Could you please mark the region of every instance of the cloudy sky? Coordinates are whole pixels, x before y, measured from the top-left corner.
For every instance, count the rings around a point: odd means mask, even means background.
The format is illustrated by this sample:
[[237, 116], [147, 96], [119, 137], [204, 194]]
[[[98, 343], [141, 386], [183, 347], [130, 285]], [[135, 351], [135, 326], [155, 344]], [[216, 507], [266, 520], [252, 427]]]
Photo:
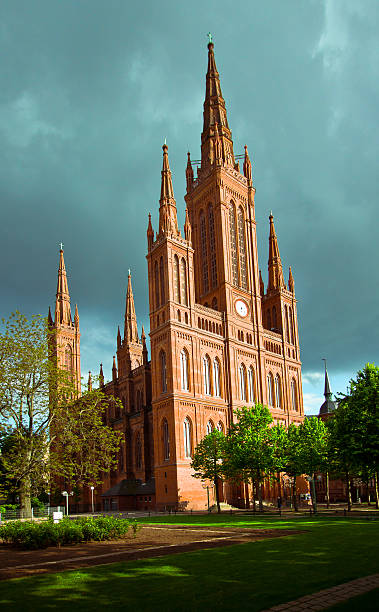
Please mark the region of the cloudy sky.
[[72, 302], [78, 302], [82, 337], [82, 371], [97, 371], [101, 360], [109, 377], [117, 329], [123, 318], [127, 271], [131, 267], [139, 323], [148, 328], [146, 241], [147, 214], [150, 210], [156, 228], [160, 188], [161, 146], [166, 136], [181, 224], [184, 220], [185, 162], [188, 148], [195, 159], [199, 158], [207, 52], [206, 32], [211, 31], [236, 154], [247, 144], [253, 161], [260, 264], [267, 279], [268, 213], [273, 210], [285, 275], [292, 264], [298, 301], [306, 412], [316, 413], [323, 398], [322, 357], [327, 357], [333, 391], [344, 391], [349, 378], [367, 361], [378, 362], [378, 261], [379, 57], [379, 3], [375, 0], [290, 0], [208, 1], [146, 0], [141, 4], [118, 0], [3, 0], [0, 7], [1, 66], [0, 71], [0, 316], [6, 316], [17, 308], [26, 314], [45, 313], [55, 298], [59, 241], [64, 243]]

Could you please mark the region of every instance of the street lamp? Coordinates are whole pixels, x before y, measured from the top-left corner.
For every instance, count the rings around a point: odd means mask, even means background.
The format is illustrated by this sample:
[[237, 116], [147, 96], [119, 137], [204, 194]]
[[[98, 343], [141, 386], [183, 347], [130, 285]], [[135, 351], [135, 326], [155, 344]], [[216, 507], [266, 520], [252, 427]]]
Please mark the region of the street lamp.
[[91, 491], [91, 495], [92, 511], [92, 515], [94, 512], [94, 486], [90, 486]]
[[68, 499], [69, 495], [72, 496], [73, 496], [73, 492], [71, 491], [69, 494], [67, 491], [63, 491], [62, 494], [66, 499], [66, 513], [67, 517], [69, 513], [69, 508]]

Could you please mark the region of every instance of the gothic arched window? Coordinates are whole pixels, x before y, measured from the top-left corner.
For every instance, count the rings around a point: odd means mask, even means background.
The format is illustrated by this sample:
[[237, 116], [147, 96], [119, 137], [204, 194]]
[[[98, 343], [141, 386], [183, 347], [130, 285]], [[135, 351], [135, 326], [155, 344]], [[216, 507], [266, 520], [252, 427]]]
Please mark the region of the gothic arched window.
[[71, 346], [67, 345], [65, 349], [64, 360], [64, 367], [68, 372], [72, 372], [73, 367], [72, 350]]
[[222, 432], [224, 431], [224, 427], [222, 422], [220, 421], [217, 425], [217, 429], [218, 431]]
[[293, 316], [292, 309], [293, 308], [289, 307], [289, 322], [290, 336], [290, 340], [291, 344], [294, 344], [294, 329]]
[[244, 365], [245, 364], [241, 364], [239, 368], [239, 375], [240, 393], [240, 397], [241, 401], [247, 401], [246, 392], [246, 369]]
[[136, 469], [141, 469], [142, 467], [142, 449], [141, 436], [139, 432], [138, 432], [136, 436], [135, 443], [135, 463]]
[[207, 395], [211, 395], [211, 391], [210, 372], [210, 360], [208, 356], [206, 355], [203, 359], [203, 370], [204, 390], [204, 394]]
[[162, 422], [162, 436], [163, 450], [163, 454], [164, 460], [168, 460], [170, 457], [170, 449], [169, 436], [169, 432], [168, 423], [166, 418], [164, 418]]
[[159, 308], [160, 304], [160, 295], [159, 280], [159, 276], [158, 263], [159, 262], [155, 261], [154, 269], [155, 285], [155, 294], [156, 308]]
[[212, 420], [208, 421], [207, 426], [207, 435], [211, 433], [214, 429], [214, 425], [212, 421], [210, 421]]
[[272, 311], [272, 324], [274, 329], [276, 330], [277, 328], [277, 315], [276, 308], [277, 307], [273, 306]]
[[188, 355], [187, 350], [183, 349], [180, 354], [180, 358], [181, 378], [181, 386], [182, 390], [187, 391], [189, 390], [188, 377]]
[[212, 204], [210, 204], [208, 208], [209, 237], [210, 254], [211, 274], [211, 282], [212, 288], [217, 287], [217, 268], [216, 253], [215, 234], [214, 217], [214, 213]]
[[273, 378], [271, 373], [270, 372], [267, 376], [267, 389], [268, 405], [272, 407], [273, 405]]
[[238, 228], [239, 250], [240, 276], [240, 285], [242, 289], [247, 289], [247, 262], [246, 243], [244, 221], [244, 213], [242, 207], [239, 207], [238, 212]]
[[177, 255], [175, 255], [174, 258], [174, 267], [173, 271], [174, 279], [174, 301], [180, 303], [180, 289], [179, 280], [180, 276], [179, 267], [179, 259]]
[[287, 304], [285, 305], [285, 319], [286, 335], [286, 339], [289, 344], [290, 341], [289, 322], [289, 321]]
[[160, 364], [161, 384], [161, 392], [163, 393], [167, 392], [167, 374], [166, 359], [166, 355], [163, 349], [160, 353]]
[[191, 458], [192, 456], [192, 427], [190, 419], [187, 417], [184, 421], [183, 425], [184, 441], [184, 454], [186, 458]]
[[208, 250], [207, 241], [206, 222], [203, 210], [200, 214], [200, 238], [201, 246], [200, 244], [201, 260], [202, 280], [202, 284], [203, 294], [208, 293], [209, 289], [208, 261]]
[[219, 361], [216, 357], [213, 362], [213, 370], [214, 392], [214, 396], [217, 397], [221, 397], [220, 373], [220, 365]]
[[236, 228], [235, 213], [235, 208], [233, 203], [230, 204], [229, 213], [230, 237], [231, 254], [232, 274], [232, 281], [234, 285], [238, 286], [238, 269], [237, 246]]
[[276, 375], [275, 380], [275, 403], [277, 408], [281, 408], [281, 388], [280, 379], [278, 375]]
[[255, 400], [255, 389], [254, 370], [252, 366], [251, 366], [248, 371], [248, 382], [249, 402], [254, 404]]
[[184, 258], [181, 259], [180, 270], [180, 286], [181, 300], [180, 300], [183, 305], [187, 306], [188, 302], [187, 293], [187, 282], [186, 263], [184, 259]]
[[162, 306], [165, 302], [165, 293], [164, 276], [163, 257], [161, 257], [160, 260], [160, 290], [161, 300], [161, 304]]
[[293, 378], [291, 381], [291, 397], [292, 409], [295, 411], [297, 411], [298, 407], [297, 396], [297, 387], [296, 382]]

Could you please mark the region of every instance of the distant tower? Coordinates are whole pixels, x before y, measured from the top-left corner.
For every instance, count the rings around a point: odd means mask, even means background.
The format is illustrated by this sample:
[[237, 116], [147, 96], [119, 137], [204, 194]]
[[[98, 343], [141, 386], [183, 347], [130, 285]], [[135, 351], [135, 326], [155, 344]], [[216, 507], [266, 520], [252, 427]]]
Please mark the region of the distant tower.
[[72, 373], [73, 379], [78, 397], [81, 395], [81, 376], [80, 353], [80, 341], [79, 318], [77, 304], [75, 308], [74, 322], [72, 319], [71, 313], [70, 298], [64, 259], [63, 245], [61, 245], [56, 298], [55, 307], [55, 316], [53, 321], [49, 307], [48, 322], [50, 328], [56, 330], [55, 345], [55, 350], [58, 366]]
[[332, 412], [336, 409], [336, 404], [332, 399], [332, 395], [328, 373], [327, 368], [326, 359], [324, 359], [325, 369], [325, 375], [324, 394], [325, 400], [323, 404], [321, 405], [319, 413], [319, 417], [323, 420], [327, 419]]

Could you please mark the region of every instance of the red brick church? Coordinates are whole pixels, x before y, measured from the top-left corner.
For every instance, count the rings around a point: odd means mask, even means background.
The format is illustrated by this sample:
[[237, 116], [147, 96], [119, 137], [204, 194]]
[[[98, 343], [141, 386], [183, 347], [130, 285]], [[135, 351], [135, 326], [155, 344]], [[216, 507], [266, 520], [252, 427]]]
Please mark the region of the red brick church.
[[[273, 216], [269, 216], [268, 284], [265, 290], [258, 262], [252, 166], [246, 145], [243, 155], [235, 155], [214, 54], [214, 46], [211, 41], [208, 45], [208, 64], [201, 139], [201, 161], [192, 162], [189, 153], [186, 169], [187, 187], [184, 232], [178, 227], [177, 210], [168, 156], [168, 147], [164, 143], [158, 225], [155, 232], [149, 215], [147, 242], [151, 356], [149, 361], [144, 329], [138, 331], [130, 273], [128, 280], [123, 334], [118, 329], [116, 357], [113, 362], [112, 381], [106, 384], [100, 367], [100, 382], [105, 392], [119, 398], [124, 409], [107, 415], [108, 422], [125, 435], [117, 471], [113, 471], [97, 491], [97, 507], [107, 509], [146, 508], [207, 509], [207, 488], [198, 480], [193, 478], [190, 466], [192, 454], [198, 442], [215, 427], [226, 432], [236, 408], [261, 402], [270, 407], [274, 421], [286, 424], [303, 421], [303, 405], [299, 340], [294, 282], [290, 267], [288, 283], [285, 283]], [[77, 308], [73, 324], [63, 256], [61, 249], [54, 325], [57, 329], [59, 358], [62, 366], [71, 368], [80, 381], [80, 335]], [[241, 487], [223, 485], [223, 499], [233, 505], [244, 506], [250, 493]], [[265, 487], [266, 498], [274, 498], [278, 492]], [[83, 505], [89, 501], [89, 492], [84, 492]]]

